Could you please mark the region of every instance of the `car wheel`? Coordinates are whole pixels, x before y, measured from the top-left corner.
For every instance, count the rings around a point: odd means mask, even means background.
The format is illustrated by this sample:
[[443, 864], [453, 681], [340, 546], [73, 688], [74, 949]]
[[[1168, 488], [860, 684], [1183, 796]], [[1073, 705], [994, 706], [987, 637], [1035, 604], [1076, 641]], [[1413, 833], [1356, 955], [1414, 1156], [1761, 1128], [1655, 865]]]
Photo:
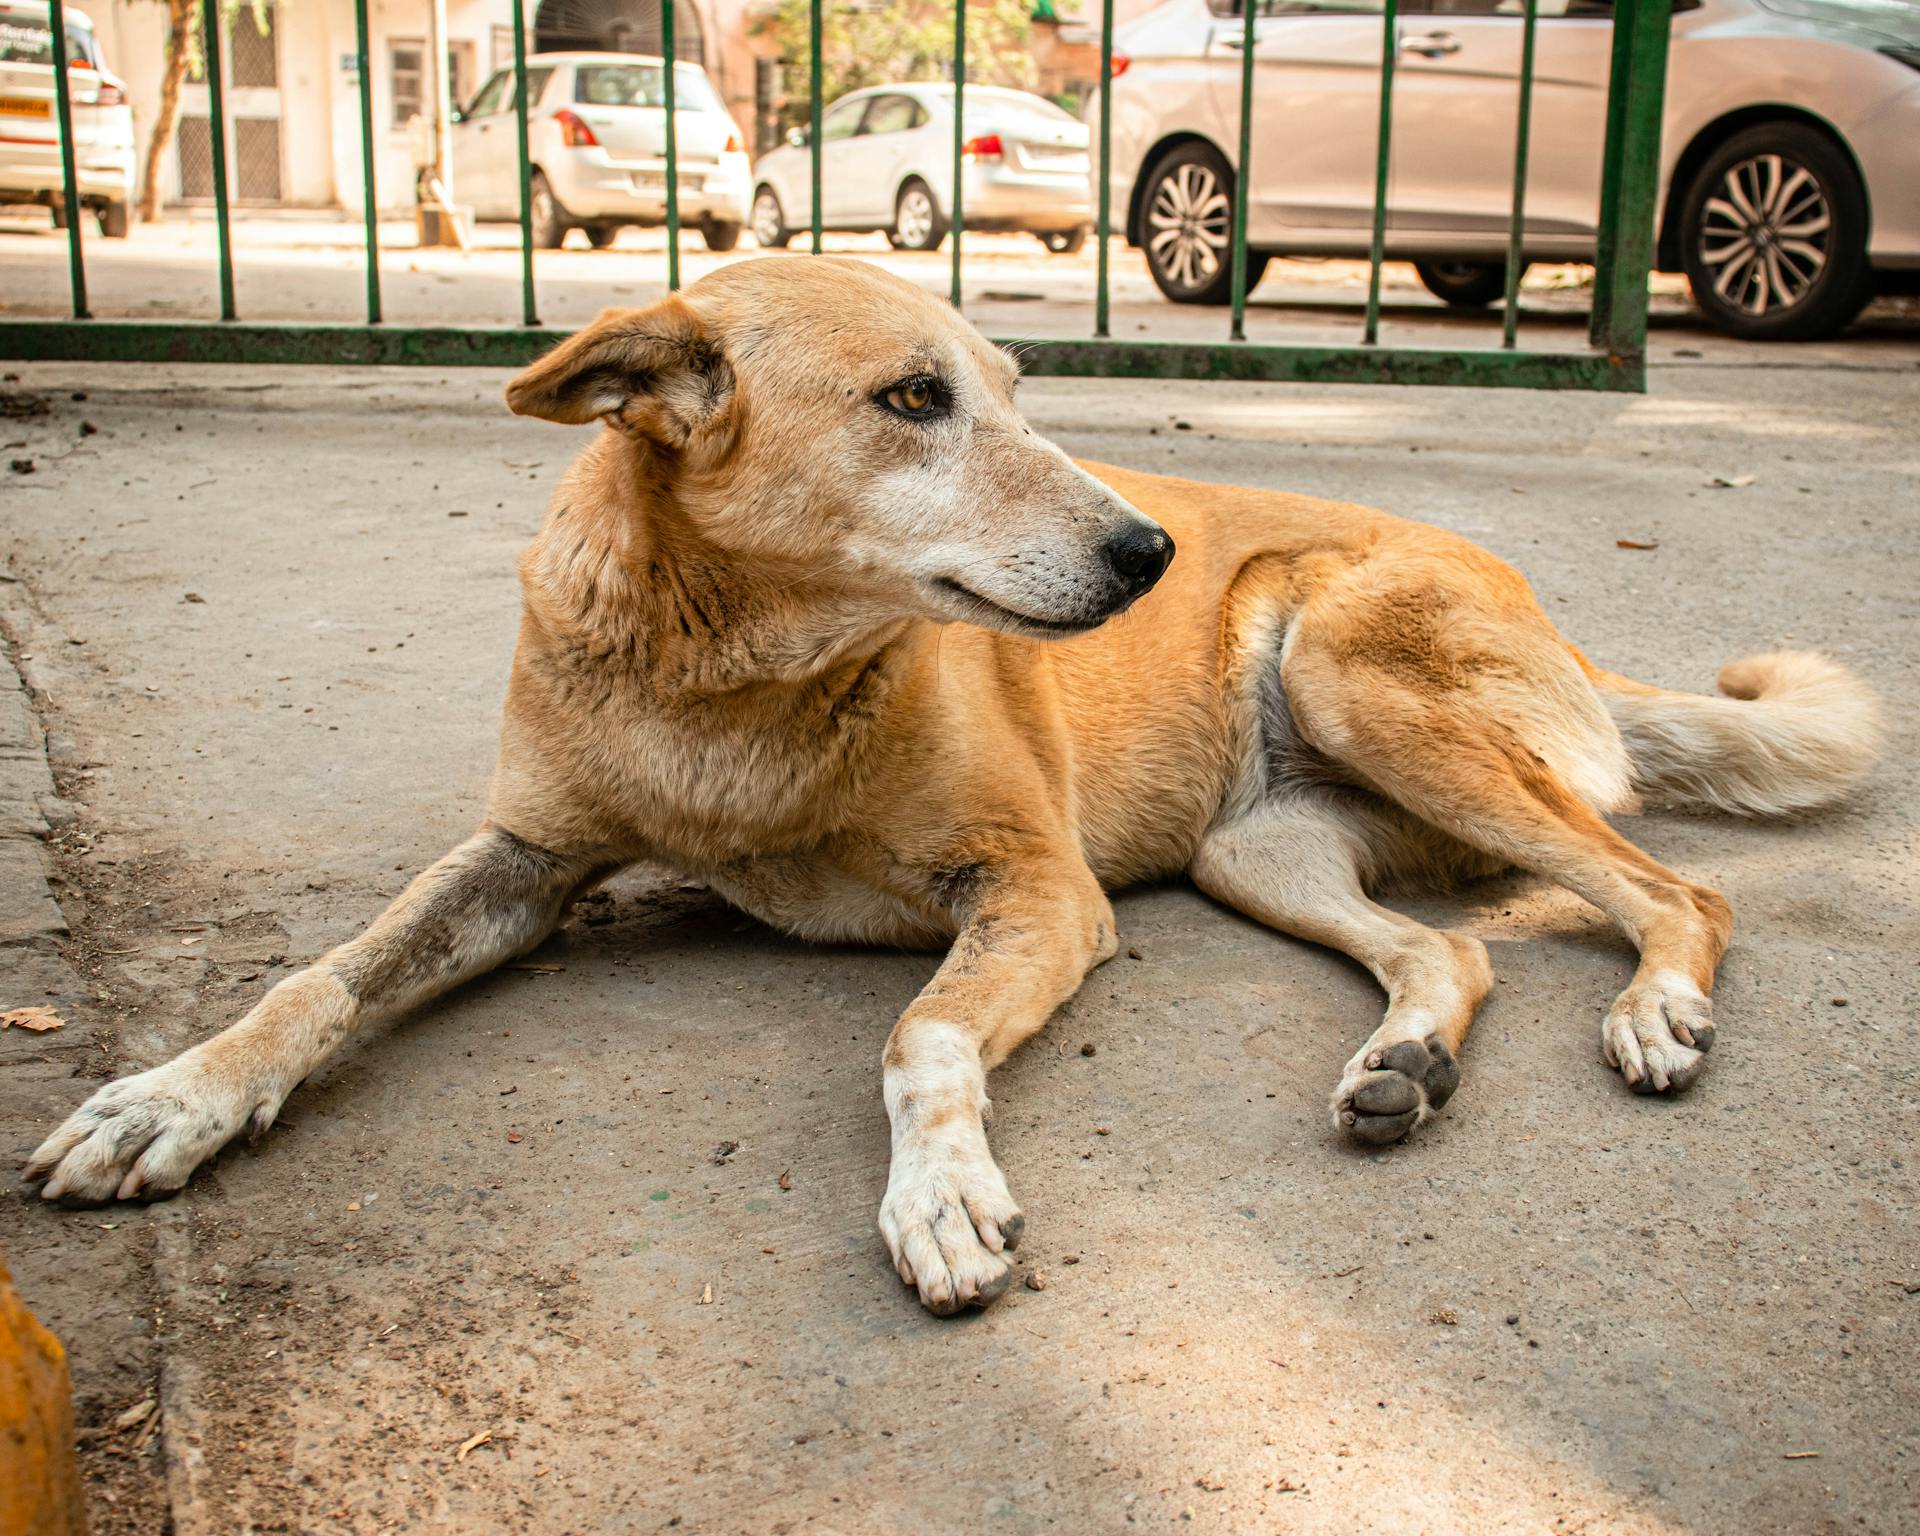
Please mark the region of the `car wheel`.
[[784, 213], [777, 195], [770, 186], [762, 185], [757, 189], [751, 211], [751, 228], [757, 244], [766, 249], [783, 248], [789, 245], [795, 233], [785, 222]]
[[1846, 153], [1825, 135], [1803, 124], [1782, 122], [1754, 126], [1732, 136], [1711, 155], [1695, 177], [1682, 204], [1680, 242], [1685, 270], [1697, 305], [1717, 329], [1747, 339], [1804, 340], [1832, 336], [1851, 322], [1872, 293], [1871, 271], [1866, 249], [1867, 207], [1863, 186]]
[[701, 233], [707, 249], [716, 252], [730, 252], [738, 246], [743, 227], [738, 222], [711, 220], [702, 224]]
[[[1151, 277], [1164, 295], [1175, 302], [1216, 305], [1231, 301], [1234, 180], [1230, 166], [1212, 146], [1202, 143], [1178, 145], [1153, 166], [1146, 179], [1142, 230]], [[1245, 289], [1250, 293], [1265, 271], [1270, 253], [1248, 249]]]
[[1052, 231], [1039, 234], [1038, 238], [1050, 253], [1072, 255], [1083, 249], [1087, 241], [1089, 232], [1084, 225], [1067, 231]]
[[99, 212], [99, 226], [103, 237], [113, 239], [127, 239], [130, 233], [131, 215], [130, 204], [125, 200], [104, 203]]
[[586, 232], [591, 246], [595, 249], [605, 249], [611, 247], [617, 239], [621, 226], [602, 224], [587, 227]]
[[1469, 308], [1483, 307], [1505, 297], [1506, 262], [1434, 261], [1415, 261], [1414, 267], [1422, 283], [1435, 296], [1451, 306]]
[[926, 183], [916, 178], [907, 180], [897, 195], [894, 225], [890, 234], [890, 242], [897, 250], [932, 251], [940, 246], [949, 227]]
[[542, 171], [535, 170], [530, 178], [530, 208], [533, 242], [541, 249], [558, 249], [562, 244], [571, 223]]

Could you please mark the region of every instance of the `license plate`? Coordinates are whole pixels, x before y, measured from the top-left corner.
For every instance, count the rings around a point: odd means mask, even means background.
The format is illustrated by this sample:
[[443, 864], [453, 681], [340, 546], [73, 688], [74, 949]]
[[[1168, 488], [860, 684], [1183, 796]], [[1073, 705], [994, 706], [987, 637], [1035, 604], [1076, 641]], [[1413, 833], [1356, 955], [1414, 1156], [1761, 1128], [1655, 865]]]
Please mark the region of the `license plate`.
[[0, 115], [7, 115], [45, 119], [51, 117], [51, 103], [44, 98], [0, 96]]
[[655, 192], [664, 193], [666, 184], [664, 173], [633, 173], [632, 184], [636, 192]]
[[1031, 144], [1026, 146], [1026, 154], [1035, 161], [1064, 161], [1084, 158], [1088, 152], [1075, 147]]

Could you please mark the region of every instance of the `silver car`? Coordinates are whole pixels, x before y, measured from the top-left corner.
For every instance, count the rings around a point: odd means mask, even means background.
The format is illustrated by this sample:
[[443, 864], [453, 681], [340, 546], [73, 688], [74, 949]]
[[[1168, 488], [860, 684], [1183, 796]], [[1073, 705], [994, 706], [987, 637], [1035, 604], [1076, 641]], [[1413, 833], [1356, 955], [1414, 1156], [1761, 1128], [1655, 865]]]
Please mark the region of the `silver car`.
[[[530, 208], [535, 244], [558, 248], [571, 228], [582, 228], [595, 248], [611, 245], [623, 225], [656, 226], [666, 223], [665, 72], [660, 57], [617, 53], [551, 52], [528, 57]], [[686, 225], [699, 228], [710, 250], [733, 250], [748, 214], [750, 164], [740, 131], [699, 65], [677, 62], [674, 75], [678, 213]], [[514, 71], [497, 70], [456, 118], [453, 136], [455, 189], [480, 220], [513, 220], [519, 217], [520, 188]]]
[[[896, 249], [935, 250], [943, 241], [951, 223], [953, 174], [953, 86], [941, 83], [911, 83], [863, 89], [837, 99], [821, 115], [823, 227], [843, 231], [884, 231]], [[962, 212], [967, 229], [1029, 231], [1054, 252], [1076, 252], [1084, 243], [1093, 214], [1089, 196], [1089, 131], [1085, 124], [1043, 98], [1009, 88], [968, 87], [964, 107]], [[811, 153], [805, 131], [795, 129], [785, 145], [762, 156], [756, 166], [752, 229], [761, 246], [782, 246], [811, 221]]]
[[[1750, 338], [1800, 339], [1831, 335], [1849, 322], [1878, 286], [1909, 288], [1920, 271], [1920, 8], [1903, 0], [1675, 0], [1662, 149], [1656, 266], [1687, 274], [1698, 305], [1718, 328]], [[1408, 0], [1400, 6], [1386, 254], [1413, 261], [1427, 287], [1453, 305], [1483, 305], [1503, 294], [1522, 24], [1520, 0]], [[1229, 296], [1233, 188], [1239, 138], [1242, 0], [1173, 0], [1117, 32], [1113, 111], [1113, 199], [1162, 292], [1179, 302], [1224, 303]], [[1382, 7], [1378, 0], [1258, 0], [1250, 212], [1250, 285], [1273, 255], [1356, 256], [1368, 252], [1374, 191]], [[1612, 0], [1540, 0], [1523, 258], [1580, 262], [1594, 257], [1612, 29]]]

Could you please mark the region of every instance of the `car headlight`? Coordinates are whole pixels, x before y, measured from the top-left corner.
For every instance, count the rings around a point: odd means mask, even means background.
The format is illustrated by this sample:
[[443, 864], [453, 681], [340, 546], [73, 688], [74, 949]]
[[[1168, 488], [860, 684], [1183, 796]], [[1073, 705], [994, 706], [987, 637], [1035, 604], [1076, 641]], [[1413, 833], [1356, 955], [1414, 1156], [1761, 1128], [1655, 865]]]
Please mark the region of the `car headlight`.
[[1920, 47], [1899, 45], [1882, 45], [1878, 51], [1916, 69], [1920, 69]]

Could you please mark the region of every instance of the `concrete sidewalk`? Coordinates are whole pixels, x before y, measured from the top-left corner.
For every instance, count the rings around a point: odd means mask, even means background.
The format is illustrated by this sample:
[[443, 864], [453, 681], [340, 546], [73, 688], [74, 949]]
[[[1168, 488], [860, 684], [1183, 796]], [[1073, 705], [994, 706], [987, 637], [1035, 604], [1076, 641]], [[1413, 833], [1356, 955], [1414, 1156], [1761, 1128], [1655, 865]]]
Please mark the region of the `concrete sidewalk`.
[[[1723, 888], [1738, 913], [1709, 1074], [1683, 1101], [1635, 1098], [1598, 1059], [1599, 1018], [1630, 969], [1622, 942], [1576, 898], [1517, 878], [1399, 904], [1488, 940], [1499, 976], [1442, 1119], [1411, 1144], [1368, 1156], [1335, 1141], [1324, 1101], [1381, 1002], [1359, 969], [1167, 888], [1122, 898], [1123, 951], [994, 1081], [996, 1150], [1030, 1219], [1020, 1287], [988, 1314], [937, 1322], [898, 1285], [874, 1226], [888, 1150], [877, 1058], [891, 1019], [934, 968], [931, 956], [816, 949], [779, 939], [659, 870], [628, 874], [532, 958], [357, 1046], [298, 1093], [257, 1149], [232, 1148], [171, 1205], [68, 1214], [16, 1193], [0, 1199], [0, 1238], [22, 1291], [71, 1351], [101, 1531], [299, 1531], [1102, 1532], [1138, 1523], [1227, 1532], [1901, 1532], [1920, 1524], [1920, 1261], [1914, 732], [1920, 348], [1882, 347], [1868, 363], [1663, 366], [1648, 397], [1030, 381], [1021, 394], [1036, 427], [1090, 458], [1365, 501], [1458, 529], [1519, 564], [1567, 634], [1603, 664], [1664, 685], [1706, 688], [1723, 659], [1782, 645], [1826, 648], [1883, 689], [1897, 734], [1876, 781], [1854, 803], [1798, 827], [1651, 815], [1631, 830], [1654, 854]], [[0, 614], [75, 822], [44, 845], [71, 937], [37, 934], [33, 973], [10, 964], [0, 1008], [51, 1000], [71, 1021], [59, 1035], [0, 1034], [0, 1152], [16, 1164], [110, 1067], [152, 1062], [234, 1019], [277, 977], [351, 933], [478, 818], [517, 616], [513, 561], [583, 433], [508, 418], [493, 374], [37, 366], [5, 385], [50, 407], [0, 421], [20, 473], [0, 475]], [[155, 1418], [110, 1426], [151, 1395]]]

